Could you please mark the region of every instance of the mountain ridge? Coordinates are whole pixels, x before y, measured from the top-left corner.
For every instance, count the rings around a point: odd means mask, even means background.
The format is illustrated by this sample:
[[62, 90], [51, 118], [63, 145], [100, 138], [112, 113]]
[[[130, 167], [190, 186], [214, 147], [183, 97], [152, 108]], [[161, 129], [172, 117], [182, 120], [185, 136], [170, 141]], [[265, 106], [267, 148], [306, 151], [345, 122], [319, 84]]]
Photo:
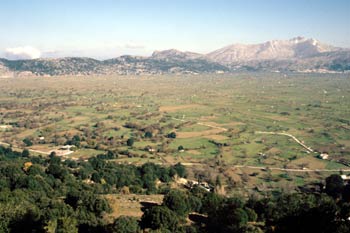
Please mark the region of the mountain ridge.
[[323, 43], [312, 38], [296, 37], [288, 40], [273, 40], [258, 44], [232, 44], [206, 54], [202, 54], [188, 51], [184, 52], [174, 49], [155, 51], [149, 57], [125, 55], [111, 59], [101, 60], [85, 57], [43, 58], [28, 60], [11, 60], [0, 58], [0, 76], [11, 76], [11, 73], [19, 76], [28, 75], [50, 76], [57, 75], [85, 75], [108, 74], [119, 74], [123, 75], [132, 74], [159, 74], [170, 73], [181, 74], [218, 73], [231, 72], [239, 70], [262, 71], [316, 72], [346, 72], [350, 71], [350, 49], [337, 47]]
[[330, 45], [324, 44], [312, 38], [307, 39], [303, 37], [297, 37], [287, 40], [273, 40], [258, 44], [235, 44], [229, 45], [217, 50], [207, 54], [207, 57], [212, 60], [217, 62], [226, 64], [238, 61], [263, 60], [269, 60], [274, 59], [279, 60], [297, 58], [305, 58], [310, 56], [319, 54], [324, 52], [337, 51], [342, 49]]

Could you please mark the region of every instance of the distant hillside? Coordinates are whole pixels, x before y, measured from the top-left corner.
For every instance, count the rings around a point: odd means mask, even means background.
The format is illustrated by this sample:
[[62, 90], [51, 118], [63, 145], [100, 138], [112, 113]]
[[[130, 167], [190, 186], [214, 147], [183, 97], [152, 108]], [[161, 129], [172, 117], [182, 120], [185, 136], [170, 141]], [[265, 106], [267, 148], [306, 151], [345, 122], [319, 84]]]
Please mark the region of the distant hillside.
[[89, 58], [80, 58], [76, 57], [70, 58], [48, 59], [22, 60], [15, 60], [15, 61], [3, 59], [0, 60], [0, 73], [11, 71], [21, 75], [27, 75], [31, 74], [38, 75], [81, 75], [104, 74], [119, 74], [123, 75], [128, 74], [153, 74], [176, 73], [190, 73], [194, 74], [199, 73], [228, 72], [229, 68], [221, 64], [203, 59], [191, 59], [187, 60], [179, 59], [159, 59], [130, 56], [123, 56], [118, 58], [101, 61]]
[[245, 70], [258, 71], [262, 70], [269, 71], [281, 71], [316, 72], [341, 72], [350, 70], [350, 50], [336, 47], [322, 43], [317, 40], [300, 37], [296, 37], [289, 40], [274, 40], [259, 44], [253, 44], [249, 45], [243, 44], [234, 44], [214, 51], [206, 55], [207, 59], [227, 66], [231, 68], [231, 70]]
[[34, 74], [41, 75], [57, 75], [74, 74], [72, 75], [81, 74], [90, 74], [95, 73], [100, 71], [100, 61], [94, 59], [88, 58], [61, 58], [57, 59], [45, 59], [23, 60], [14, 60], [16, 61], [2, 59], [0, 62], [10, 70], [20, 72], [30, 72]]
[[297, 37], [289, 40], [274, 40], [259, 44], [246, 45], [244, 44], [238, 44], [230, 45], [207, 54], [201, 54], [190, 52], [182, 52], [174, 49], [161, 51], [155, 51], [150, 57], [128, 56], [128, 55], [102, 61], [90, 58], [72, 57], [68, 58], [46, 59], [22, 60], [14, 60], [0, 59], [0, 76], [8, 76], [12, 74], [17, 76], [30, 75], [87, 75], [110, 74], [119, 74], [123, 75], [130, 74], [183, 74], [216, 73], [230, 72], [238, 70], [259, 71], [320, 72], [339, 72], [350, 71], [350, 50], [331, 46], [320, 42], [314, 39], [308, 39], [301, 37]]
[[252, 44], [248, 45], [244, 44], [234, 44], [209, 53], [206, 57], [216, 62], [228, 64], [239, 61], [264, 60], [277, 60], [299, 58], [297, 59], [313, 56], [325, 52], [337, 51], [341, 49], [334, 47], [321, 43], [314, 39], [308, 39], [301, 37], [297, 37], [289, 40], [274, 40], [270, 41], [260, 44]]
[[150, 56], [154, 59], [162, 60], [163, 59], [178, 60], [182, 60], [197, 59], [205, 57], [201, 54], [190, 52], [182, 52], [178, 50], [172, 49], [168, 50], [158, 51], [153, 52], [152, 56]]
[[260, 71], [269, 71], [292, 72], [350, 72], [350, 51], [344, 51], [339, 51], [325, 52], [302, 58], [284, 59], [266, 59], [258, 60], [236, 61], [226, 65], [232, 70], [237, 70]]

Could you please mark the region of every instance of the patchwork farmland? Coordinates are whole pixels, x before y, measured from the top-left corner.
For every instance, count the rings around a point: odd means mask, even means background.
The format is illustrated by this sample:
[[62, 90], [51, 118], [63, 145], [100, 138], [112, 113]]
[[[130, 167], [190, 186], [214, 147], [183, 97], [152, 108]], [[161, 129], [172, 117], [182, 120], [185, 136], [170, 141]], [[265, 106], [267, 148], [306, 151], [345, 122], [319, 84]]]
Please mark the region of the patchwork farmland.
[[[290, 74], [268, 73], [239, 73], [230, 75], [168, 76], [99, 76], [79, 77], [2, 79], [0, 87], [0, 141], [19, 150], [26, 148], [34, 154], [44, 156], [67, 145], [74, 145], [72, 153], [62, 152], [62, 159], [85, 160], [90, 157], [109, 152], [115, 155], [111, 161], [138, 165], [148, 162], [167, 165], [172, 165], [179, 162], [187, 166], [191, 177], [202, 177], [210, 181], [220, 174], [228, 187], [281, 187], [294, 188], [302, 183], [309, 182], [329, 175], [331, 171], [347, 171], [350, 161], [348, 157], [350, 152], [350, 78], [345, 74]], [[328, 159], [320, 159], [320, 154], [328, 154]]]

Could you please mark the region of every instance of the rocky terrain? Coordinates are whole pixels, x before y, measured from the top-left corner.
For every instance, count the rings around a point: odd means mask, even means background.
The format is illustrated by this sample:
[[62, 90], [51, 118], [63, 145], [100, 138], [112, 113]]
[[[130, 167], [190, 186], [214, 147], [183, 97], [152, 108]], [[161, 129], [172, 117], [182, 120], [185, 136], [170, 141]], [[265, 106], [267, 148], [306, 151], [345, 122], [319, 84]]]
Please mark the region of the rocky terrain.
[[245, 61], [260, 60], [273, 60], [296, 59], [300, 59], [315, 56], [322, 53], [327, 52], [338, 51], [342, 48], [338, 48], [328, 45], [324, 44], [314, 39], [308, 39], [301, 37], [297, 37], [289, 40], [274, 40], [270, 41], [260, 44], [234, 44], [220, 49], [207, 54], [207, 57], [211, 60], [221, 63], [229, 64], [235, 62]]
[[350, 71], [350, 50], [336, 47], [322, 43], [314, 39], [308, 39], [301, 37], [297, 37], [289, 40], [274, 40], [259, 44], [253, 44], [249, 45], [241, 44], [234, 44], [217, 50], [207, 54], [201, 54], [190, 52], [182, 52], [174, 49], [161, 51], [155, 51], [150, 57], [128, 56], [128, 55], [102, 61], [90, 58], [75, 57], [51, 59], [15, 60], [0, 59], [0, 76], [14, 76], [37, 75], [43, 76], [64, 75], [81, 75], [116, 74], [126, 75], [127, 74], [156, 74], [173, 73], [177, 74], [220, 73], [231, 72], [239, 70], [258, 71], [291, 72], [346, 72]]

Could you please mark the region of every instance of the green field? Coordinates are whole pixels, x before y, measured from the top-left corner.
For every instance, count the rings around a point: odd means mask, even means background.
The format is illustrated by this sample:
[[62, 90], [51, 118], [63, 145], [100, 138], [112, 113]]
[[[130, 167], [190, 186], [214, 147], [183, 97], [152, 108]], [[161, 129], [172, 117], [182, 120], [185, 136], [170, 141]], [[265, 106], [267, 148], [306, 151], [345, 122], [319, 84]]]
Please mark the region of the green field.
[[[347, 169], [350, 152], [350, 79], [348, 74], [290, 74], [268, 73], [241, 73], [228, 75], [170, 76], [125, 77], [121, 76], [26, 78], [2, 79], [0, 85], [0, 125], [13, 125], [0, 131], [0, 141], [8, 143], [17, 148], [26, 148], [23, 139], [27, 138], [34, 144], [28, 148], [41, 150], [46, 153], [53, 146], [66, 145], [75, 136], [79, 136], [79, 145], [77, 151], [68, 156], [78, 158], [85, 158], [110, 151], [119, 155], [116, 161], [130, 163], [142, 163], [152, 161], [158, 163], [170, 164], [178, 162], [202, 164], [205, 171], [207, 167], [215, 167], [212, 174], [221, 173], [237, 165], [300, 169]], [[286, 132], [294, 136], [316, 152], [311, 153], [287, 136], [258, 134], [255, 131], [274, 132]], [[259, 176], [250, 178], [251, 183], [258, 183], [263, 180], [262, 170]], [[321, 160], [316, 157], [320, 153], [329, 153], [329, 160]], [[167, 137], [170, 132], [176, 132], [176, 138]], [[128, 147], [127, 142], [131, 137], [135, 143]], [[293, 180], [297, 185], [303, 183], [299, 178]], [[185, 151], [177, 150], [181, 145]], [[308, 179], [313, 179], [317, 175], [311, 175]]]

